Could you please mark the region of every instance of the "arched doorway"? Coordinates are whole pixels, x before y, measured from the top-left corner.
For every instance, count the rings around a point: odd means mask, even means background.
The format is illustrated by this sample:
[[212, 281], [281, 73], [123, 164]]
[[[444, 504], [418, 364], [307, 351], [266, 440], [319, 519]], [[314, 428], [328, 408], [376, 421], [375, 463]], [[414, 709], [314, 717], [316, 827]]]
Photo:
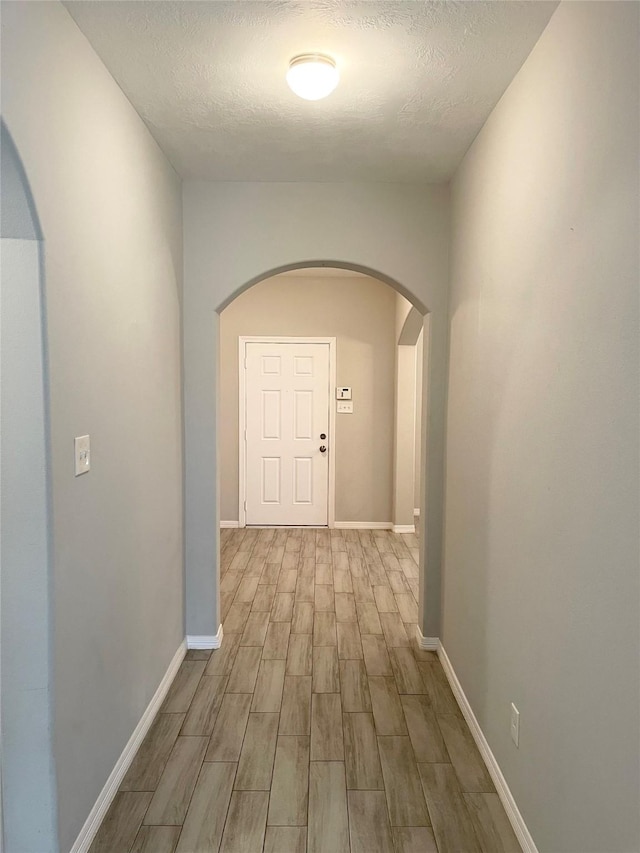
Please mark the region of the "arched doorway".
[[[387, 284], [356, 271], [325, 267], [294, 270], [262, 280], [235, 298], [221, 313], [220, 369], [224, 412], [220, 434], [221, 519], [224, 528], [264, 523], [326, 526], [347, 529], [393, 529], [395, 533], [414, 534], [414, 471], [416, 386], [415, 343], [400, 345], [398, 329], [406, 324], [406, 314], [417, 313], [421, 330], [424, 319], [408, 300]], [[318, 366], [325, 379], [311, 377], [313, 360], [299, 362], [308, 366], [288, 379], [306, 390], [276, 390], [283, 382], [279, 369], [294, 371], [292, 349], [314, 351], [319, 344], [324, 363]], [[273, 431], [280, 432], [280, 425], [289, 424], [290, 439], [258, 439], [258, 423], [264, 416], [263, 393], [256, 388], [265, 384], [272, 389], [266, 396]], [[267, 347], [275, 358], [264, 376], [260, 364], [248, 371], [247, 352]], [[261, 495], [265, 472], [278, 472], [272, 491], [276, 503], [262, 503]], [[297, 401], [296, 415], [275, 413], [288, 399]], [[253, 477], [245, 466], [246, 455], [255, 451], [267, 457], [252, 464]], [[302, 420], [302, 435], [293, 439], [294, 425]], [[302, 503], [292, 500], [294, 479]], [[338, 387], [345, 399], [337, 401]]]
[[[206, 419], [196, 425], [202, 436], [203, 426], [209, 424], [209, 443], [213, 432], [217, 437], [222, 405], [219, 392], [219, 363], [220, 313], [237, 297], [255, 284], [282, 273], [313, 267], [349, 270], [362, 273], [387, 284], [410, 301], [422, 319], [425, 340], [422, 401], [424, 413], [422, 443], [426, 450], [422, 457], [422, 490], [425, 496], [420, 522], [420, 572], [419, 629], [424, 648], [428, 648], [439, 632], [440, 597], [441, 485], [439, 481], [441, 464], [429, 450], [429, 438], [433, 439], [436, 453], [441, 456], [439, 445], [443, 431], [431, 429], [430, 401], [434, 372], [442, 369], [439, 358], [434, 361], [431, 317], [426, 306], [412, 292], [393, 277], [367, 265], [344, 260], [310, 259], [276, 266], [250, 278], [234, 290], [216, 306], [213, 322], [209, 326], [214, 361], [213, 386], [207, 392], [211, 405]], [[207, 452], [209, 458], [200, 457], [196, 466], [189, 426], [187, 422], [186, 463], [186, 485], [187, 635], [191, 646], [217, 646], [222, 638], [220, 612], [219, 577], [220, 555], [219, 526], [220, 520], [219, 461], [217, 441]], [[216, 487], [205, 486], [204, 478], [207, 467]], [[438, 356], [443, 348], [441, 337], [442, 324], [438, 322]], [[424, 473], [428, 460], [431, 464], [430, 479]], [[215, 568], [205, 573], [201, 570], [207, 564]], [[431, 556], [430, 564], [426, 561], [427, 547]], [[191, 348], [195, 343], [187, 341], [186, 345]], [[437, 410], [437, 420], [443, 413]]]
[[7, 128], [2, 122], [1, 135], [2, 209], [2, 317], [1, 321], [2, 391], [1, 457], [2, 461], [2, 547], [0, 631], [1, 659], [2, 811], [4, 840], [7, 849], [47, 853], [57, 850], [56, 803], [52, 749], [51, 632], [50, 605], [49, 502], [47, 388], [44, 330], [44, 299], [42, 283], [42, 235], [24, 170]]

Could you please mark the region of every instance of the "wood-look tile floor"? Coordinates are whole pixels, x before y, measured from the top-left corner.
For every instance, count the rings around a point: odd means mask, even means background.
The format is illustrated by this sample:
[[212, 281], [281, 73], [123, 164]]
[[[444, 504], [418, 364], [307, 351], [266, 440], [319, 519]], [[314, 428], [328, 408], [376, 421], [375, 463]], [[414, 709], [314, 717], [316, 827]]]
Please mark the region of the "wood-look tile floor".
[[221, 593], [224, 639], [220, 650], [188, 652], [161, 710], [131, 766], [91, 848], [90, 853], [426, 853], [518, 853], [519, 845], [435, 654], [419, 650], [415, 640], [418, 589], [417, 538], [385, 532], [298, 529], [222, 530], [221, 535]]

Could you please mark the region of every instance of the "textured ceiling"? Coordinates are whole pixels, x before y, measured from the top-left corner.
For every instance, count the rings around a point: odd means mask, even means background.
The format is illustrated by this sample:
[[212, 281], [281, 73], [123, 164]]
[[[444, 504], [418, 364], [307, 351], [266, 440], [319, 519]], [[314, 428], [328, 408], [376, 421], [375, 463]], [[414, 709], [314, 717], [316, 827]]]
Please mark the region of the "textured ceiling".
[[[480, 2], [410, 2], [352, 2], [348, 0], [168, 1], [149, 0], [68, 0], [65, 5], [183, 178], [279, 181], [441, 181], [450, 177], [479, 129], [534, 45], [556, 7], [556, 2]], [[285, 75], [290, 57], [308, 51], [326, 52], [336, 59], [342, 79], [336, 91], [325, 100], [306, 103], [287, 89]]]

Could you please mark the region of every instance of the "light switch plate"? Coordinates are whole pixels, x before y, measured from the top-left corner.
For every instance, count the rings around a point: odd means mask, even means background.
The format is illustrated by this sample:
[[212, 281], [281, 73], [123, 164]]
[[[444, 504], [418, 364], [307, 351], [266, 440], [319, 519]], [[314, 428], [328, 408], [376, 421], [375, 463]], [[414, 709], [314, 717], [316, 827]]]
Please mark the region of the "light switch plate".
[[337, 400], [337, 413], [353, 413], [353, 401]]
[[74, 440], [75, 454], [75, 476], [78, 476], [88, 472], [90, 469], [90, 438], [89, 434], [84, 436], [76, 437]]
[[352, 400], [352, 391], [351, 387], [336, 387], [336, 399], [341, 400]]
[[511, 709], [510, 730], [511, 738], [517, 748], [519, 746], [519, 735], [520, 717], [520, 713], [516, 706], [511, 702]]

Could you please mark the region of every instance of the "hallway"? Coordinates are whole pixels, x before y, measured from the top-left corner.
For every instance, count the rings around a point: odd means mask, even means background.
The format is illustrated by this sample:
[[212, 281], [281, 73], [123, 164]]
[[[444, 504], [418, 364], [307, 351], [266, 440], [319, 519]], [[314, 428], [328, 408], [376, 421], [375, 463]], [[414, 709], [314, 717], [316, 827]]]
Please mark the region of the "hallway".
[[127, 774], [89, 853], [324, 853], [514, 853], [520, 849], [492, 783], [459, 710], [436, 654], [417, 649], [418, 541], [414, 535], [396, 535], [384, 530], [226, 529], [221, 532], [223, 643], [218, 651], [189, 651], [157, 718]]

